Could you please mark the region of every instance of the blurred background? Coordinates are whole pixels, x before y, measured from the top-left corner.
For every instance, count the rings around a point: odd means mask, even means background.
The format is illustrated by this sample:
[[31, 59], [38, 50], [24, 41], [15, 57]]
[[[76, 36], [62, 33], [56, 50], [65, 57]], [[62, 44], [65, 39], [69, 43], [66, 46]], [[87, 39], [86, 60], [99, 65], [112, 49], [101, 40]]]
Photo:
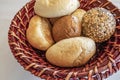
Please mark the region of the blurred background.
[[[16, 13], [29, 1], [31, 0], [0, 0], [0, 80], [43, 80], [33, 75], [29, 72], [25, 71], [22, 66], [21, 67], [19, 63], [17, 63], [17, 61], [13, 56], [10, 50], [8, 43], [8, 32], [11, 21]], [[120, 80], [120, 71], [118, 71], [118, 72], [109, 77], [110, 78], [104, 79], [107, 80]], [[120, 0], [109, 0], [113, 2], [113, 4], [114, 4], [119, 7], [120, 10]]]

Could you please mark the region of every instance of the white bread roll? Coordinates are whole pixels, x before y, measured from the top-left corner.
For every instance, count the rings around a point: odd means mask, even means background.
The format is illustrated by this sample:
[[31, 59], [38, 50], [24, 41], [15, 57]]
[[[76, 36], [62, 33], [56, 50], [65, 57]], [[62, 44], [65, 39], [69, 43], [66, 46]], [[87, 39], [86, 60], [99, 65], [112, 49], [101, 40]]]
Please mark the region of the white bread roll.
[[94, 55], [96, 51], [96, 47], [95, 43], [92, 39], [85, 37], [74, 37], [76, 38], [71, 38], [62, 40], [58, 42], [48, 49], [46, 53], [46, 57], [48, 61], [52, 64], [57, 65], [55, 66], [66, 67], [70, 67], [79, 66], [83, 65], [89, 61], [87, 60], [91, 60], [89, 59]]
[[29, 26], [26, 32], [26, 36], [28, 40], [28, 41], [33, 47], [38, 49], [41, 50], [46, 50], [52, 45], [53, 45], [54, 42], [51, 35], [51, 26], [48, 20], [46, 19], [35, 15], [35, 16], [32, 17], [30, 21]]
[[36, 0], [34, 8], [36, 14], [43, 17], [51, 18], [55, 17], [59, 17], [70, 14], [76, 10], [80, 5], [79, 0]]

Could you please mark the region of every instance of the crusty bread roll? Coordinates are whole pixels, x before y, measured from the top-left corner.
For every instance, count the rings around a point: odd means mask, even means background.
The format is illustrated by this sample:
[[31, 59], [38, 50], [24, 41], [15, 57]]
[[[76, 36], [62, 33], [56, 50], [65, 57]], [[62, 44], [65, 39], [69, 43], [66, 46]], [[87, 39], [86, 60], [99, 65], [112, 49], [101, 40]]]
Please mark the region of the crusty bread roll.
[[51, 26], [47, 19], [40, 17], [36, 15], [34, 16], [33, 16], [29, 23], [29, 26], [27, 30], [26, 34], [28, 41], [33, 47], [38, 49], [41, 50], [47, 50], [54, 42], [51, 35]]
[[52, 29], [52, 32], [54, 40], [57, 42], [63, 39], [74, 37], [79, 37], [81, 33], [81, 26], [79, 25], [79, 21], [76, 17], [70, 16], [65, 16], [56, 21]]
[[36, 14], [40, 16], [50, 18], [55, 17], [59, 17], [70, 14], [77, 9], [80, 5], [79, 0], [36, 0], [34, 8]]
[[83, 65], [88, 62], [88, 59], [89, 61], [91, 57], [95, 54], [96, 50], [95, 42], [91, 39], [86, 37], [74, 37], [76, 38], [71, 38], [62, 40], [55, 44], [47, 50], [46, 55], [47, 60], [52, 64], [57, 65], [55, 66], [66, 67], [74, 67]]

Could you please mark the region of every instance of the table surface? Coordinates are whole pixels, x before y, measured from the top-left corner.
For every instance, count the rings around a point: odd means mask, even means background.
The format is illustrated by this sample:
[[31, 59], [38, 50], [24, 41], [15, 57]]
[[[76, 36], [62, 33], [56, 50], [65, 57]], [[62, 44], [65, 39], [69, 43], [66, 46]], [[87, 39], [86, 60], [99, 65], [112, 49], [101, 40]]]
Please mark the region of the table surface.
[[[11, 21], [15, 14], [29, 1], [31, 0], [0, 0], [0, 38], [1, 36], [0, 43], [0, 80], [43, 80], [33, 75], [29, 72], [24, 70], [22, 66], [21, 67], [19, 63], [17, 63], [17, 61], [13, 56], [9, 48], [8, 41], [8, 32]], [[109, 77], [110, 78], [104, 79], [107, 80], [120, 80], [120, 71], [118, 71], [118, 72]], [[120, 8], [120, 0], [109, 0], [111, 1], [117, 6]]]

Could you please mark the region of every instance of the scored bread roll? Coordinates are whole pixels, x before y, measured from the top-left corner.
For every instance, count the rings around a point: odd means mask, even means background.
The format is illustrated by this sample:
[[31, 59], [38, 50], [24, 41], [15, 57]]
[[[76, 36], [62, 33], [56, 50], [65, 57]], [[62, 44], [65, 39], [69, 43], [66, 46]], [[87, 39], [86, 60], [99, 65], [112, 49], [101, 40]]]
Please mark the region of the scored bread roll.
[[89, 61], [91, 57], [95, 54], [96, 50], [95, 42], [91, 39], [86, 37], [74, 37], [76, 38], [71, 38], [62, 40], [58, 42], [48, 49], [46, 53], [46, 57], [48, 61], [52, 64], [57, 65], [55, 66], [66, 67], [75, 67], [83, 65]]
[[26, 32], [26, 34], [28, 41], [33, 47], [38, 49], [41, 50], [47, 50], [54, 42], [51, 35], [51, 26], [48, 20], [44, 18], [40, 17], [36, 15], [34, 16], [33, 16], [29, 23], [29, 26]]
[[74, 37], [79, 37], [81, 34], [81, 26], [79, 24], [79, 20], [75, 17], [68, 15], [70, 16], [65, 16], [56, 21], [52, 29], [52, 32], [54, 40], [57, 42], [63, 39]]
[[78, 9], [70, 15], [59, 18], [53, 18], [52, 17], [51, 22], [53, 22], [53, 25], [52, 32], [54, 40], [57, 42], [63, 39], [74, 37], [78, 37], [81, 36], [81, 31], [82, 19], [84, 15], [86, 12], [86, 11], [82, 9]]
[[77, 9], [80, 5], [79, 0], [36, 0], [34, 8], [36, 14], [40, 16], [50, 18], [55, 17], [59, 17], [70, 14]]

